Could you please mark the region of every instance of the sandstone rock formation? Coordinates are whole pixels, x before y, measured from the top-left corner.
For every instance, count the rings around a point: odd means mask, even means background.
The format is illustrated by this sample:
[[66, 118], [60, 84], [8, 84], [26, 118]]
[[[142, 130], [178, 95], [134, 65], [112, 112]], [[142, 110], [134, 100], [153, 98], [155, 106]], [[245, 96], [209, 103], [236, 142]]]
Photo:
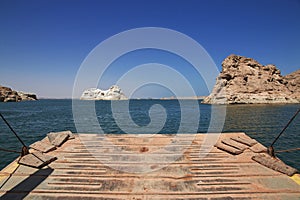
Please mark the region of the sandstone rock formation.
[[35, 94], [20, 92], [15, 91], [10, 88], [6, 87], [0, 86], [0, 102], [15, 102], [31, 100], [37, 100], [37, 96]]
[[254, 103], [300, 103], [300, 70], [286, 76], [282, 76], [280, 70], [273, 65], [262, 65], [253, 59], [235, 55], [229, 55], [222, 63], [222, 71], [218, 77], [215, 85], [211, 94], [204, 99], [202, 103], [217, 104], [231, 104]]
[[80, 99], [85, 100], [126, 100], [127, 98], [119, 87], [115, 85], [113, 85], [107, 90], [103, 90], [95, 88], [91, 88], [84, 91]]
[[300, 99], [299, 95], [300, 97], [300, 69], [292, 73], [285, 76], [284, 75], [284, 80], [288, 81], [287, 82], [287, 87], [292, 93], [291, 98], [294, 98], [299, 100]]

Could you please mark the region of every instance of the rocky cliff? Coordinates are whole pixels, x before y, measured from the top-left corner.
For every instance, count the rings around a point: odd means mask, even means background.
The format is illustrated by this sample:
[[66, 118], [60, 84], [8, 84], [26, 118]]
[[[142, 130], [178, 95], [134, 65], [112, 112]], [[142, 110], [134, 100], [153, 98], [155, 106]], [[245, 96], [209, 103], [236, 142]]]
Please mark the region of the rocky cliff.
[[37, 100], [37, 96], [35, 94], [20, 92], [15, 91], [10, 88], [6, 87], [0, 86], [0, 102], [15, 102], [31, 100]]
[[107, 90], [103, 90], [95, 88], [91, 88], [84, 91], [80, 99], [85, 100], [126, 100], [127, 98], [119, 87], [115, 85], [113, 85]]
[[288, 75], [284, 76], [284, 78], [287, 82], [287, 88], [292, 92], [291, 97], [292, 98], [294, 98], [299, 100], [300, 98], [300, 69]]
[[300, 103], [300, 70], [286, 76], [282, 76], [280, 70], [274, 65], [263, 65], [253, 59], [235, 55], [229, 55], [222, 63], [222, 70], [217, 78], [216, 83], [211, 94], [204, 99], [202, 103], [217, 104], [231, 104], [254, 103]]

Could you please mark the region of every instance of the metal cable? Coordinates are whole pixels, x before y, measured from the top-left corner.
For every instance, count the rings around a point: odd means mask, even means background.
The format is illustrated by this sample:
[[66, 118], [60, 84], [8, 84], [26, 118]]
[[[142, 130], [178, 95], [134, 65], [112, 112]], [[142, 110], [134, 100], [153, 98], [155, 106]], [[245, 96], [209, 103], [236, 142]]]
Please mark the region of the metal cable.
[[[273, 146], [280, 137], [284, 131], [285, 131], [292, 121], [293, 121], [300, 111], [300, 107], [293, 116], [288, 122], [284, 128], [282, 130], [277, 136], [270, 146], [267, 149], [268, 154], [273, 157], [275, 157], [275, 151]], [[277, 150], [276, 152], [278, 152]]]
[[279, 150], [275, 152], [277, 153], [286, 152], [290, 152], [300, 150], [300, 148], [291, 148], [293, 149]]
[[6, 124], [16, 137], [21, 143], [22, 145], [26, 147], [25, 143], [21, 140], [21, 139], [13, 129], [7, 121], [0, 112], [0, 116]]
[[16, 153], [20, 154], [21, 152], [14, 150], [7, 149], [1, 148], [0, 147], [0, 151], [10, 152], [15, 153]]
[[300, 112], [300, 108], [299, 108], [292, 118], [291, 118], [284, 128], [282, 130], [275, 139], [271, 145], [272, 148], [273, 146], [282, 134], [290, 124], [295, 118], [298, 114]]

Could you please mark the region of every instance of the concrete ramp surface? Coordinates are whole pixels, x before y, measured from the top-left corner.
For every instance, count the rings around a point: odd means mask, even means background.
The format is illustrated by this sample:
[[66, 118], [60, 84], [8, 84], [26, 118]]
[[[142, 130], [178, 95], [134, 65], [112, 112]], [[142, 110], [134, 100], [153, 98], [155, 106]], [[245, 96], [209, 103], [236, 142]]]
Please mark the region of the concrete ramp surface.
[[[112, 135], [88, 134], [74, 134], [75, 138], [67, 141], [61, 146], [44, 154], [58, 158], [41, 169], [34, 168], [18, 164], [17, 159], [0, 172], [0, 199], [127, 199], [135, 200], [140, 199], [223, 199], [300, 199], [299, 173], [291, 177], [268, 168], [252, 160], [253, 156], [263, 154], [264, 147], [260, 145], [258, 150], [255, 143], [241, 145], [237, 145], [242, 152], [235, 155], [214, 146], [206, 147], [211, 150], [206, 154], [201, 147], [207, 134], [194, 134], [166, 135], [161, 134], [137, 136], [128, 134]], [[248, 138], [244, 133], [225, 133], [220, 135], [218, 143], [237, 144], [229, 139], [239, 137], [241, 141]], [[182, 142], [177, 143], [178, 137]], [[182, 154], [178, 153], [182, 150]]]

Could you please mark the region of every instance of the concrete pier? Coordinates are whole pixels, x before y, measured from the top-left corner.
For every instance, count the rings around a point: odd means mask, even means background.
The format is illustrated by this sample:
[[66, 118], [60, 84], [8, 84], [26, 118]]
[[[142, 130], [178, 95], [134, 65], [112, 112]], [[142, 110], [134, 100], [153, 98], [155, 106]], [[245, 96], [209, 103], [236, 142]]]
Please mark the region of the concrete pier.
[[[0, 199], [100, 199], [214, 199], [300, 199], [300, 177], [298, 173], [291, 177], [268, 168], [252, 160], [253, 156], [263, 154], [264, 147], [260, 144], [247, 147], [238, 145], [243, 151], [236, 155], [227, 152], [215, 146], [208, 147], [210, 150], [208, 154], [200, 147], [205, 140], [206, 134], [181, 134], [176, 138], [172, 135], [144, 135], [140, 137], [128, 134], [114, 135], [82, 134], [74, 134], [74, 139], [68, 140], [55, 150], [44, 154], [58, 158], [41, 169], [34, 168], [18, 164], [18, 160], [14, 161], [0, 172]], [[243, 133], [225, 133], [220, 135], [219, 142], [233, 144], [227, 139], [239, 137], [242, 142], [247, 136]], [[185, 149], [182, 155], [174, 155], [174, 149], [179, 148]], [[158, 156], [156, 161], [153, 157], [148, 159], [149, 154]], [[140, 163], [141, 159], [144, 159], [144, 163]], [[170, 162], [173, 155], [174, 161]], [[110, 142], [102, 142], [106, 139]], [[180, 139], [181, 143], [175, 143]]]

